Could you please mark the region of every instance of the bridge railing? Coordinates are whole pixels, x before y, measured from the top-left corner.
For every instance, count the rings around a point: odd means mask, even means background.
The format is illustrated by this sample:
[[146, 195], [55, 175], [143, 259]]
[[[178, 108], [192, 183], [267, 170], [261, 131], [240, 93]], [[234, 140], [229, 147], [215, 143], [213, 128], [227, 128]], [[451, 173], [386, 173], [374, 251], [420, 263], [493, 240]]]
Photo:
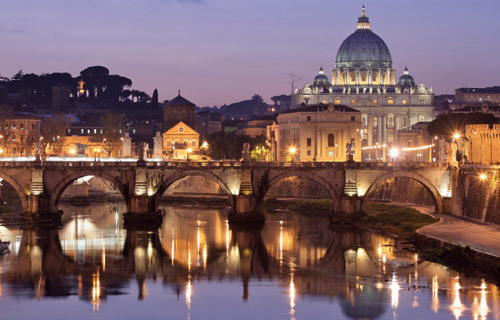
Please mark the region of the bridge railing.
[[229, 167], [234, 168], [238, 167], [253, 168], [285, 167], [296, 168], [317, 168], [346, 169], [438, 169], [447, 169], [450, 164], [438, 162], [431, 163], [413, 162], [310, 162], [278, 162], [256, 161], [244, 162], [227, 160], [221, 161], [148, 161], [141, 163], [134, 161], [116, 161], [112, 162], [108, 161], [42, 161], [2, 161], [0, 158], [0, 167], [97, 167], [131, 167], [142, 166], [163, 168], [165, 167], [188, 168], [210, 168]]

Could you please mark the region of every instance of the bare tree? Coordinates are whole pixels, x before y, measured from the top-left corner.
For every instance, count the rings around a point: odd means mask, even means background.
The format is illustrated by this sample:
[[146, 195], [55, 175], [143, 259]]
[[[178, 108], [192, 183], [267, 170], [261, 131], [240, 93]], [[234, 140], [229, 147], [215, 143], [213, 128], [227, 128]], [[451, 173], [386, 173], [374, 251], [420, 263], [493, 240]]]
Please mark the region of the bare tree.
[[70, 125], [69, 119], [62, 113], [57, 113], [52, 115], [44, 121], [42, 130], [41, 145], [41, 153], [45, 155], [47, 148], [53, 152], [61, 155], [62, 151], [62, 147], [64, 143], [66, 136], [66, 132]]
[[126, 128], [125, 122], [126, 118], [124, 114], [119, 114], [105, 113], [99, 120], [99, 125], [102, 129], [103, 134], [99, 135], [92, 136], [90, 140], [94, 142], [102, 143], [104, 151], [106, 156], [110, 157], [119, 150], [122, 144], [122, 139], [124, 135]]

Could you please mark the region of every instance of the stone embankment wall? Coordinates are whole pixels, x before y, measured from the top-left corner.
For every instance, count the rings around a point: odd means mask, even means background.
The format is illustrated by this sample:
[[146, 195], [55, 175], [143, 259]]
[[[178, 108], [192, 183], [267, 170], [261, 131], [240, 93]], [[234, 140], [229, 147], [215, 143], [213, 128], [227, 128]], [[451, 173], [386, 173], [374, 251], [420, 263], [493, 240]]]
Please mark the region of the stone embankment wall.
[[417, 181], [409, 178], [401, 178], [388, 179], [382, 184], [372, 189], [367, 196], [367, 200], [382, 201], [395, 202], [412, 204], [426, 206], [434, 206], [435, 203], [431, 193], [421, 184]]
[[[460, 181], [465, 192], [463, 202], [463, 216], [466, 218], [488, 223], [500, 224], [500, 170], [490, 169], [486, 170], [465, 170], [460, 173]], [[487, 179], [483, 180], [480, 179], [480, 174], [485, 174]]]

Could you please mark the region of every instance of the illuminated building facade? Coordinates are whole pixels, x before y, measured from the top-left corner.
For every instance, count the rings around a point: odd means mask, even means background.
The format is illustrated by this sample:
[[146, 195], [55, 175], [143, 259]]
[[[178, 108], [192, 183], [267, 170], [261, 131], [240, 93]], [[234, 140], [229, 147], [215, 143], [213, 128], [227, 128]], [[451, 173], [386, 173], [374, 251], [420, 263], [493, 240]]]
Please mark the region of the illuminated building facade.
[[15, 114], [4, 116], [0, 118], [0, 156], [30, 156], [35, 154], [36, 144], [40, 138], [40, 132], [42, 119], [39, 117], [31, 114], [15, 113]]
[[174, 126], [168, 130], [162, 135], [163, 145], [163, 153], [168, 156], [174, 159], [188, 159], [191, 155], [197, 154], [199, 150], [199, 134], [195, 130], [191, 128], [181, 121]]
[[457, 153], [463, 150], [467, 157], [467, 161], [472, 163], [487, 164], [496, 164], [500, 163], [500, 148], [497, 147], [500, 143], [500, 124], [475, 124], [466, 126], [466, 133], [465, 137], [461, 137], [459, 141], [457, 141], [458, 147]]
[[408, 129], [415, 123], [425, 121], [432, 121], [435, 117], [433, 104], [434, 96], [432, 88], [428, 88], [421, 82], [418, 86], [406, 67], [402, 76], [396, 81], [396, 71], [392, 66], [392, 58], [388, 47], [382, 39], [371, 30], [370, 22], [363, 5], [362, 13], [358, 20], [356, 31], [343, 41], [337, 53], [335, 65], [330, 80], [321, 67], [311, 86], [306, 83], [302, 89], [296, 88], [292, 95], [292, 105], [296, 107], [307, 105], [332, 103], [338, 105], [342, 104], [359, 110], [362, 114], [362, 124], [364, 145], [369, 146], [379, 144], [398, 145], [397, 131], [401, 129]]
[[346, 106], [329, 104], [331, 105], [313, 105], [292, 109], [284, 113], [279, 114], [275, 123], [267, 127], [267, 137], [271, 145], [271, 161], [335, 161], [342, 162], [347, 160], [346, 145], [350, 143], [354, 161], [361, 161], [361, 112]]

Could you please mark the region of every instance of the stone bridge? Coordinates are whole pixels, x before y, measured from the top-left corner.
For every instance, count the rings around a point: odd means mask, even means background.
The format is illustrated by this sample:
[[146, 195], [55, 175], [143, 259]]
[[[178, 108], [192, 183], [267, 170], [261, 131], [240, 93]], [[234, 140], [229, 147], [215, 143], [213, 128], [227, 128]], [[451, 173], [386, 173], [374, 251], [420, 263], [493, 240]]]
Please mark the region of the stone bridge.
[[262, 217], [259, 213], [263, 200], [270, 188], [289, 176], [309, 179], [323, 186], [333, 201], [332, 213], [351, 213], [364, 210], [365, 205], [364, 198], [373, 188], [387, 180], [396, 177], [406, 177], [418, 181], [432, 194], [437, 212], [448, 212], [451, 205], [452, 190], [451, 185], [452, 174], [447, 164], [434, 163], [355, 163], [309, 162], [305, 163], [243, 162], [119, 162], [83, 161], [79, 162], [63, 161], [44, 162], [35, 161], [31, 162], [0, 162], [0, 178], [12, 185], [20, 197], [25, 215], [34, 217], [58, 212], [59, 201], [65, 189], [78, 178], [90, 175], [100, 177], [113, 183], [123, 196], [130, 219], [144, 219], [146, 213], [156, 213], [163, 193], [172, 185], [190, 176], [202, 176], [219, 184], [227, 194], [233, 210], [230, 219], [244, 220]]

